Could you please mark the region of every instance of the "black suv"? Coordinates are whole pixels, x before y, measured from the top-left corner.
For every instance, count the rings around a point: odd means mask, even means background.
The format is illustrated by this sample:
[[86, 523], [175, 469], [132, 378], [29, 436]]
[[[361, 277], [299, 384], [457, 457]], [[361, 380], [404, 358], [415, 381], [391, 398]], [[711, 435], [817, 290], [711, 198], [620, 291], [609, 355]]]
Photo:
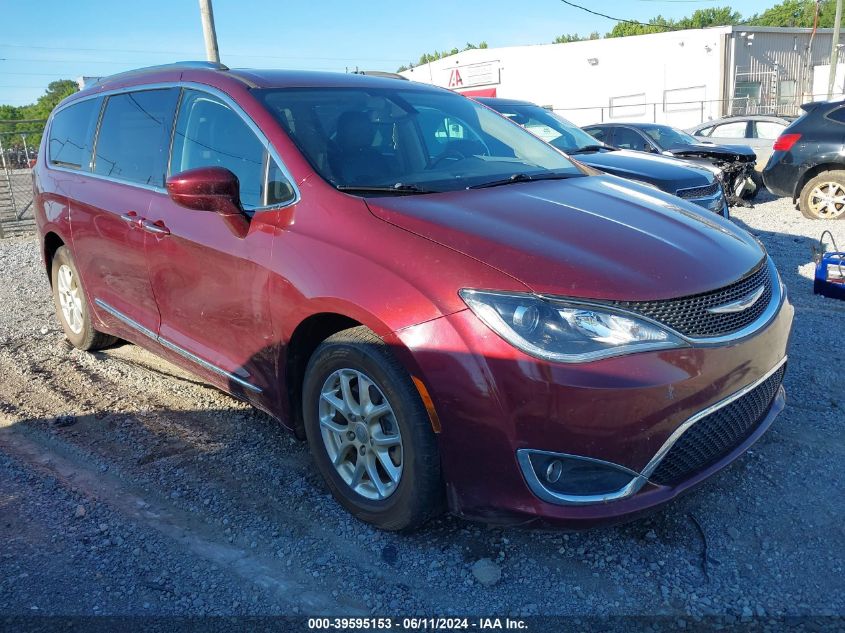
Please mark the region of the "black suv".
[[791, 197], [793, 202], [798, 201], [801, 213], [806, 217], [814, 219], [828, 219], [845, 218], [845, 156], [842, 152], [845, 141], [845, 102], [839, 101], [807, 103], [801, 106], [805, 113], [786, 128], [773, 145], [774, 151], [763, 171], [763, 179], [767, 188], [776, 195]]
[[565, 119], [550, 111], [530, 102], [498, 98], [475, 98], [480, 102], [518, 123], [553, 146], [589, 166], [614, 175], [650, 184], [666, 192], [688, 200], [727, 218], [729, 213], [723, 189], [712, 170], [668, 157], [647, 155], [637, 152], [617, 149], [603, 143]]

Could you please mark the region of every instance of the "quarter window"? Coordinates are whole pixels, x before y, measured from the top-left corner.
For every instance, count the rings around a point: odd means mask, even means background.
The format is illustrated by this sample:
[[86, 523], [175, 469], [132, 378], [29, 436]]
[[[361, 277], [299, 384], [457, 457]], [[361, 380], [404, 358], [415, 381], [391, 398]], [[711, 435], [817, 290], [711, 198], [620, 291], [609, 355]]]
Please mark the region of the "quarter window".
[[94, 173], [132, 182], [160, 187], [164, 185], [164, 171], [167, 143], [178, 96], [178, 89], [161, 89], [132, 92], [113, 95], [108, 98], [97, 141]]
[[86, 100], [69, 106], [56, 113], [50, 126], [49, 143], [49, 164], [72, 169], [89, 169], [91, 142], [102, 102], [100, 98]]
[[827, 115], [827, 118], [840, 123], [845, 123], [845, 107], [841, 107], [834, 110]]
[[[170, 173], [175, 174], [194, 168], [216, 166], [230, 169], [239, 179], [241, 203], [244, 208], [254, 208], [264, 205], [265, 147], [242, 118], [218, 98], [200, 91], [185, 90], [179, 112], [174, 135], [170, 166]], [[270, 169], [271, 189], [267, 204], [278, 204], [289, 200], [292, 196], [292, 190], [276, 164]]]

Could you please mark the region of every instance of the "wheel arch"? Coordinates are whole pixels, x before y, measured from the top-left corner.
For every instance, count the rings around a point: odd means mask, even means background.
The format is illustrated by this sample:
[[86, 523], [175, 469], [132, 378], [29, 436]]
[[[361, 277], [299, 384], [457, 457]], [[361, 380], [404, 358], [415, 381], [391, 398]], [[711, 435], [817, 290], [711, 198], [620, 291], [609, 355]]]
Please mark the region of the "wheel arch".
[[284, 405], [290, 425], [298, 438], [304, 439], [304, 430], [302, 414], [302, 389], [307, 365], [314, 352], [321, 343], [334, 334], [347, 329], [363, 326], [371, 330], [389, 346], [390, 350], [412, 378], [420, 374], [412, 354], [395, 334], [373, 317], [361, 314], [356, 311], [319, 311], [311, 314], [301, 320], [296, 326], [288, 338], [284, 356], [284, 361], [280, 368], [285, 399]]
[[43, 260], [45, 266], [45, 270], [49, 282], [52, 288], [52, 261], [58, 249], [66, 244], [63, 238], [54, 231], [48, 231], [44, 236], [42, 244]]
[[845, 170], [845, 166], [841, 163], [831, 162], [824, 162], [812, 166], [803, 172], [796, 183], [793, 193], [793, 202], [799, 199], [805, 185], [812, 179], [818, 175], [826, 171], [841, 170]]

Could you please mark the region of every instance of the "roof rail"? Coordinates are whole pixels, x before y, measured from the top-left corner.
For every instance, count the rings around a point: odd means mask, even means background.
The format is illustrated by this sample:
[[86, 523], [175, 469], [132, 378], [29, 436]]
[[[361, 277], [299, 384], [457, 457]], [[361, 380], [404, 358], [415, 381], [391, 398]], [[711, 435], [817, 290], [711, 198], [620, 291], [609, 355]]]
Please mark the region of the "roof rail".
[[403, 80], [408, 81], [408, 78], [400, 74], [391, 72], [372, 70], [374, 71], [364, 70], [355, 70], [350, 74], [355, 74], [387, 78]]
[[217, 62], [203, 61], [189, 61], [191, 60], [153, 66], [139, 68], [103, 77], [98, 80], [97, 83], [102, 83], [138, 74], [157, 71], [175, 70], [182, 69], [204, 69], [224, 71], [228, 71], [230, 69], [223, 64]]

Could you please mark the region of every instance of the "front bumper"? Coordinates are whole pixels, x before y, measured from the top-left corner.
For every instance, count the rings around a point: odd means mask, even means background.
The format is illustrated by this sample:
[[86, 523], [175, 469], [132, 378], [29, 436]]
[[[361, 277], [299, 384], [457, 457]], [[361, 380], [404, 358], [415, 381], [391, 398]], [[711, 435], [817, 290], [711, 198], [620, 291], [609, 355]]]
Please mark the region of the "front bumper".
[[[794, 312], [785, 295], [776, 314], [768, 324], [749, 337], [719, 346], [705, 346], [635, 354], [576, 365], [549, 363], [523, 354], [498, 337], [467, 310], [397, 332], [400, 343], [412, 353], [413, 372], [425, 383], [432, 397], [442, 428], [439, 437], [442, 466], [452, 512], [489, 522], [516, 523], [540, 522], [575, 527], [625, 520], [667, 502], [733, 461], [764, 432], [785, 404], [783, 392], [780, 388], [764, 417], [742, 443], [677, 484], [659, 485], [648, 478], [655, 458], [685, 423], [762, 379], [784, 360]], [[520, 451], [537, 450], [578, 456], [608, 462], [644, 478], [627, 494], [582, 504], [563, 504], [533, 491], [519, 460]]]

